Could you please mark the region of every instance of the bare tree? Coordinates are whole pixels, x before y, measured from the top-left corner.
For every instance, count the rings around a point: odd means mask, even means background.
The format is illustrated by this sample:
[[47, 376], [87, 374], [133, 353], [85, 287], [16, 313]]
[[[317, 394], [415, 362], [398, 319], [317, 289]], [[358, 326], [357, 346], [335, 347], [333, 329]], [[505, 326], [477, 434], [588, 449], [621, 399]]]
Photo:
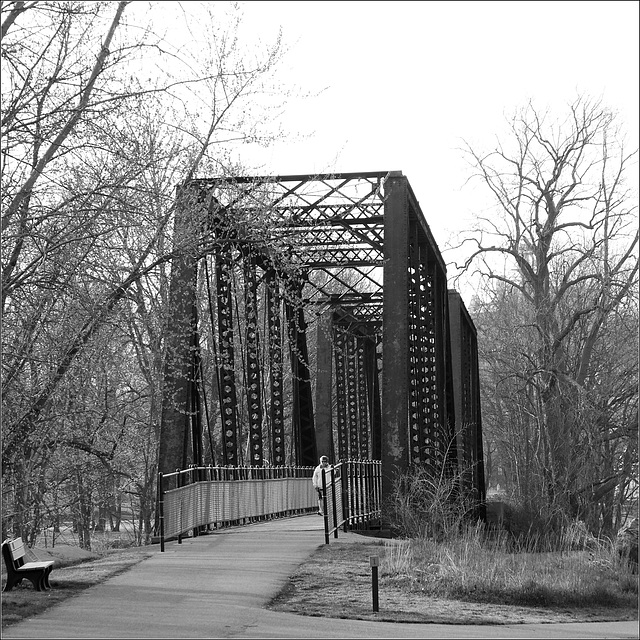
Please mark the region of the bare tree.
[[[259, 94], [268, 90], [269, 78], [283, 55], [280, 41], [262, 52], [244, 48], [234, 34], [240, 17], [217, 23], [208, 12], [184, 16], [208, 38], [208, 58], [195, 59], [171, 46], [141, 21], [137, 2], [2, 2], [2, 260], [3, 366], [2, 393], [3, 427], [3, 527], [30, 538], [41, 524], [33, 514], [33, 505], [41, 505], [47, 483], [34, 481], [47, 471], [61, 448], [89, 458], [106, 469], [103, 442], [89, 438], [96, 424], [91, 394], [119, 392], [129, 384], [138, 404], [127, 403], [127, 425], [146, 426], [146, 438], [140, 474], [128, 472], [135, 490], [148, 507], [153, 488], [163, 324], [167, 316], [166, 274], [173, 258], [200, 245], [201, 239], [188, 238], [181, 244], [171, 235], [176, 185], [203, 170], [218, 175], [232, 171], [231, 141], [268, 140], [259, 111]], [[104, 403], [104, 424], [111, 424], [115, 433], [125, 418], [119, 403]], [[118, 447], [109, 474], [133, 463], [126, 447]], [[100, 388], [94, 385], [104, 367], [114, 369]], [[69, 397], [76, 399], [72, 421], [67, 412]], [[68, 468], [70, 474], [79, 468], [75, 461]], [[73, 396], [79, 384], [85, 392]]]
[[614, 366], [612, 346], [619, 339], [636, 345], [638, 264], [637, 196], [625, 184], [638, 152], [627, 150], [613, 115], [599, 103], [579, 96], [569, 107], [564, 121], [554, 121], [530, 103], [510, 121], [510, 136], [485, 155], [467, 145], [466, 150], [475, 175], [494, 197], [492, 216], [479, 216], [477, 230], [467, 241], [473, 246], [462, 269], [479, 277], [481, 292], [474, 306], [481, 332], [479, 339], [483, 360], [485, 438], [501, 440], [502, 467], [510, 469], [510, 483], [530, 507], [549, 521], [570, 517], [582, 517], [594, 527], [612, 523], [603, 513], [606, 501], [625, 492], [637, 463], [637, 443], [634, 435], [637, 417], [637, 366], [630, 350], [617, 350], [621, 367]]

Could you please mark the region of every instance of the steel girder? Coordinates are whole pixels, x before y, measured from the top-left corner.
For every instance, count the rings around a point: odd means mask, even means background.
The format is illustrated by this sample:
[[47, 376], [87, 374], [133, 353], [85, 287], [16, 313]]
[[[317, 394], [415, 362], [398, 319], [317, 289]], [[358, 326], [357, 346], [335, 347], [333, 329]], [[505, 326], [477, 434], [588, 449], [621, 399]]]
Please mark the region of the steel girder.
[[192, 198], [185, 198], [183, 193], [178, 193], [175, 223], [175, 244], [185, 248], [174, 258], [169, 294], [169, 302], [175, 314], [172, 322], [168, 324], [165, 336], [166, 345], [163, 378], [163, 387], [158, 464], [159, 470], [169, 473], [199, 461], [192, 456], [199, 454], [200, 427], [199, 411], [195, 413], [193, 408], [199, 406], [197, 388], [197, 354], [193, 349], [197, 333], [198, 320], [196, 306], [197, 264], [196, 252], [189, 238], [200, 236], [200, 229], [193, 222], [190, 212], [195, 203]]
[[235, 379], [235, 359], [233, 303], [231, 284], [231, 277], [232, 261], [229, 248], [225, 246], [217, 253], [216, 268], [216, 302], [218, 326], [218, 355], [217, 362], [222, 430], [223, 460], [225, 465], [234, 466], [238, 464], [238, 438], [237, 399]]
[[444, 262], [407, 180], [398, 172], [389, 176], [385, 185], [384, 257], [385, 261], [384, 279], [382, 395], [383, 429], [382, 459], [383, 465], [383, 494], [388, 495], [393, 489], [394, 471], [401, 473], [414, 464], [420, 464], [439, 474], [443, 469], [450, 478], [455, 473], [457, 462], [454, 434], [455, 416], [453, 379], [451, 369], [446, 272]]
[[244, 276], [244, 296], [246, 360], [245, 369], [247, 392], [247, 413], [249, 425], [249, 459], [252, 466], [263, 466], [263, 440], [262, 427], [263, 423], [262, 398], [262, 388], [259, 345], [257, 284], [256, 267], [254, 257], [250, 254], [245, 257], [243, 262]]
[[334, 329], [333, 349], [335, 361], [336, 427], [339, 459], [380, 459], [380, 401], [376, 352], [377, 336], [363, 335], [341, 322], [335, 322]]
[[448, 330], [444, 323], [447, 312], [446, 297], [446, 279], [430, 245], [416, 220], [410, 220], [409, 255], [409, 376], [410, 380], [409, 397], [409, 456], [412, 463], [429, 467], [434, 475], [442, 468], [448, 457], [456, 456], [456, 450], [452, 446], [453, 433], [452, 426], [452, 390], [449, 386], [449, 376], [450, 359], [447, 354]]
[[282, 303], [275, 272], [271, 269], [266, 272], [266, 285], [268, 328], [268, 341], [270, 392], [270, 405], [271, 447], [272, 463], [275, 467], [286, 464], [285, 447], [283, 376], [282, 336], [280, 313]]
[[[477, 504], [484, 505], [486, 498], [481, 418], [481, 401], [479, 385], [479, 367], [476, 329], [459, 293], [453, 290], [448, 291], [451, 336], [452, 364], [455, 387], [458, 392], [455, 396], [456, 436], [460, 469], [461, 490], [467, 495], [473, 496]], [[480, 517], [484, 518], [483, 507], [480, 506]]]
[[309, 367], [309, 356], [306, 336], [307, 326], [303, 307], [291, 301], [301, 298], [302, 283], [298, 281], [289, 282], [289, 294], [285, 300], [285, 311], [289, 336], [289, 346], [291, 362], [292, 382], [292, 415], [294, 447], [296, 454], [295, 458], [301, 466], [314, 466], [317, 462], [317, 450], [314, 426], [312, 391]]

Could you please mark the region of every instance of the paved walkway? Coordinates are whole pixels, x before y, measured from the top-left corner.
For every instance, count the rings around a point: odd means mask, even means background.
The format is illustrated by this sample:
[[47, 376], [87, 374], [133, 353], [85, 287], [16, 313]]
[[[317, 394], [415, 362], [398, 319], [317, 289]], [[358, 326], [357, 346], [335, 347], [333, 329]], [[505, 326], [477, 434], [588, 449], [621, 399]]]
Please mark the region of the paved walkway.
[[[315, 514], [228, 529], [213, 534], [185, 540], [181, 545], [174, 542], [166, 544], [164, 554], [159, 551], [124, 573], [107, 580], [33, 618], [8, 627], [3, 632], [3, 638], [300, 638], [592, 638], [638, 638], [638, 622], [546, 624], [488, 626], [425, 624], [403, 624], [309, 617], [270, 611], [262, 608], [277, 593], [300, 564], [324, 543], [322, 520]], [[340, 541], [362, 541], [363, 537], [353, 533], [339, 533]]]

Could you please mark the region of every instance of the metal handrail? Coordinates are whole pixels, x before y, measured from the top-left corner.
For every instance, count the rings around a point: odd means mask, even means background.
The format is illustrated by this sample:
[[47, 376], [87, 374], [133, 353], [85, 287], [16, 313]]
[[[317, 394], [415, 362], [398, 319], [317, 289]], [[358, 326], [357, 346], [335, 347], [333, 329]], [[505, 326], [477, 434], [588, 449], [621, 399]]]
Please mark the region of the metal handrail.
[[[258, 519], [287, 516], [311, 511], [317, 508], [316, 496], [311, 481], [314, 468], [289, 466], [267, 467], [194, 466], [166, 474], [158, 473], [157, 493], [158, 507], [158, 531], [162, 552], [168, 539], [176, 539], [181, 543], [182, 537], [190, 531], [196, 536], [208, 529], [244, 523]], [[380, 499], [382, 490], [381, 462], [374, 460], [346, 460], [338, 463], [322, 475], [324, 503], [324, 532], [327, 545], [331, 534], [337, 539], [340, 526], [345, 531], [364, 527], [381, 517]]]
[[[334, 538], [338, 538], [338, 530], [342, 526], [344, 531], [370, 526], [371, 522], [381, 518], [381, 506], [382, 484], [381, 461], [375, 460], [346, 460], [338, 463], [323, 474], [323, 507], [325, 530], [325, 543], [328, 544], [332, 533]], [[326, 478], [328, 473], [330, 477], [330, 483]]]
[[317, 507], [315, 492], [310, 482], [314, 468], [285, 466], [279, 467], [198, 467], [194, 465], [186, 469], [166, 474], [158, 473], [157, 491], [158, 511], [158, 531], [162, 552], [167, 539], [177, 539], [180, 544], [184, 535], [191, 530], [193, 537], [201, 534], [203, 530], [267, 518], [305, 513]]

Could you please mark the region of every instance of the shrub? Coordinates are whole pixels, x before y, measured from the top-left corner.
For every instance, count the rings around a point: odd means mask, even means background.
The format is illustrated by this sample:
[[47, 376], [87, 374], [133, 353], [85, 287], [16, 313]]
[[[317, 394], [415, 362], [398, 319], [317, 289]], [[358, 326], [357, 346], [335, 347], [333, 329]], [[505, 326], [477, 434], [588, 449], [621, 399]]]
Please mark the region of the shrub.
[[473, 519], [477, 506], [470, 498], [460, 491], [460, 475], [447, 476], [443, 473], [434, 473], [427, 467], [415, 466], [396, 477], [391, 493], [384, 506], [385, 516], [397, 536], [413, 538], [432, 538], [439, 541], [460, 535], [466, 524]]

